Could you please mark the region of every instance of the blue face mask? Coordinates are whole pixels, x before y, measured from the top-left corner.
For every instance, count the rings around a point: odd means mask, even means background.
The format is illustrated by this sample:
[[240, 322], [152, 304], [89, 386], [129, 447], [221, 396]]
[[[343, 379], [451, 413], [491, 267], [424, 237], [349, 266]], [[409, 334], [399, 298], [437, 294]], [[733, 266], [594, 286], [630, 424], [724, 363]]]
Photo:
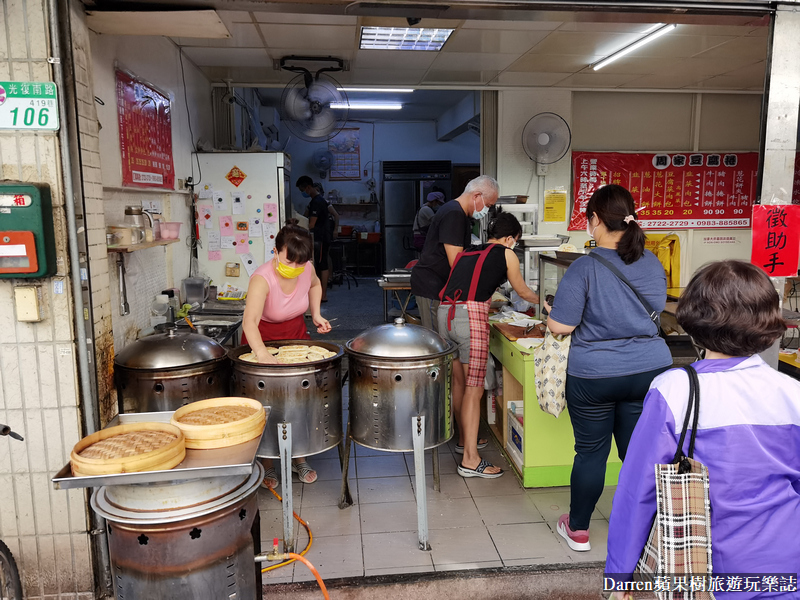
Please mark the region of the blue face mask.
[[[489, 207], [484, 204], [484, 207], [480, 211], [476, 210], [473, 211], [472, 216], [474, 219], [479, 220], [486, 216], [487, 215], [489, 211]], [[474, 205], [476, 209], [476, 204], [474, 201]]]
[[302, 197], [306, 198], [310, 198], [310, 195], [306, 192], [302, 192]]

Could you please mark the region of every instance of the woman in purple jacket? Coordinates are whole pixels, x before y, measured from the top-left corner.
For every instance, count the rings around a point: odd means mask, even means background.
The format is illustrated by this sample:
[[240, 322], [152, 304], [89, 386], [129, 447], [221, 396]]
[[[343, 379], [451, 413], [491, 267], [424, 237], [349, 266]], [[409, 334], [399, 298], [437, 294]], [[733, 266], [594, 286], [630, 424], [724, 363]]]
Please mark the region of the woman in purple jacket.
[[[800, 383], [768, 366], [757, 354], [769, 348], [785, 331], [778, 296], [765, 273], [753, 265], [733, 260], [708, 264], [695, 275], [680, 298], [676, 314], [679, 324], [706, 352], [705, 359], [694, 363], [699, 378], [700, 410], [694, 457], [708, 467], [710, 487], [712, 562], [714, 575], [795, 573], [795, 584], [777, 585], [774, 593], [765, 593], [763, 589], [729, 593], [726, 588], [715, 593], [716, 599], [748, 600], [758, 598], [797, 599], [796, 577], [800, 564]], [[645, 400], [643, 411], [633, 434], [613, 502], [609, 528], [606, 573], [617, 580], [631, 577], [646, 541], [656, 513], [655, 464], [671, 463], [688, 403], [689, 384], [686, 372], [674, 368], [655, 379]]]

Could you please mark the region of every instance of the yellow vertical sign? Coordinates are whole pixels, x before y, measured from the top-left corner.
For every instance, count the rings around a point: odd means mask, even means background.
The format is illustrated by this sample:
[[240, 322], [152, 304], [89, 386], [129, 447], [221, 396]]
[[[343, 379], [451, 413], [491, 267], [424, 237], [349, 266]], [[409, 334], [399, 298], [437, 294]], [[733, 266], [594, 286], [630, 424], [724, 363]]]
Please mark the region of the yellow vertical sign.
[[546, 190], [544, 196], [544, 207], [543, 222], [566, 222], [567, 191], [563, 190]]

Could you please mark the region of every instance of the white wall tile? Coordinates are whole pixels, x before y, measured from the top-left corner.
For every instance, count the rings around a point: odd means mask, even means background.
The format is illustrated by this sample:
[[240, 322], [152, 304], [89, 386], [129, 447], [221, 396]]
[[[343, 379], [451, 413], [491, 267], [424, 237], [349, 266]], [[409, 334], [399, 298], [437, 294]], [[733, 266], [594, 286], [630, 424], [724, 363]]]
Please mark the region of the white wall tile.
[[16, 517], [16, 501], [13, 486], [13, 478], [11, 474], [0, 474], [0, 537], [8, 544], [8, 538], [19, 535]]
[[[26, 442], [20, 442], [17, 440], [12, 440], [18, 443], [9, 444], [12, 468], [12, 472], [16, 474], [27, 473], [29, 469], [28, 452], [28, 446]], [[24, 409], [11, 409], [6, 411], [7, 424], [8, 424], [23, 437], [27, 438], [27, 426]]]
[[74, 445], [81, 439], [79, 427], [78, 416], [77, 412], [67, 408], [61, 409], [61, 411], [64, 451], [68, 457]]
[[61, 492], [67, 495], [68, 500], [67, 504], [69, 516], [69, 526], [70, 532], [75, 533], [84, 532], [88, 530], [87, 509], [87, 500], [88, 494], [86, 490], [82, 489], [71, 489], [69, 490], [61, 490]]
[[25, 410], [26, 432], [24, 444], [28, 452], [28, 468], [33, 472], [41, 472], [45, 470], [47, 464], [45, 446], [45, 442], [42, 419], [42, 411], [28, 408]]
[[58, 577], [59, 590], [62, 592], [62, 599], [67, 593], [77, 591], [75, 572], [78, 567], [73, 556], [72, 536], [68, 535], [54, 535], [54, 543], [56, 554], [56, 569]]
[[19, 372], [17, 347], [10, 345], [0, 345], [0, 369], [3, 374], [4, 397], [6, 408], [22, 408], [20, 376]]
[[29, 345], [21, 345], [19, 348], [20, 372], [22, 383], [21, 391], [23, 395], [23, 406], [27, 409], [41, 408], [41, 402], [39, 386], [39, 372], [36, 347]]
[[15, 474], [13, 477], [13, 483], [15, 492], [16, 506], [16, 517], [20, 536], [36, 536], [36, 526], [34, 521], [33, 494], [30, 475], [26, 473], [24, 474]]
[[[57, 534], [60, 533], [65, 534], [70, 533], [69, 508], [69, 497], [65, 490], [55, 490], [50, 483], [49, 488], [53, 532]], [[51, 471], [51, 475], [56, 473], [58, 469]], [[79, 529], [84, 530], [85, 526]], [[50, 478], [48, 476], [48, 483]]]
[[[17, 440], [13, 440], [8, 437], [0, 438], [0, 474], [8, 474], [12, 473], [10, 446], [13, 443], [21, 443]], [[0, 422], [7, 423], [7, 416], [5, 410], [0, 409]]]
[[63, 434], [61, 425], [60, 410], [56, 409], [42, 410], [47, 447], [47, 470], [51, 473], [55, 473], [63, 467], [69, 457], [65, 452], [63, 440]]
[[52, 487], [49, 474], [45, 473], [35, 473], [31, 475], [32, 483], [34, 510], [37, 535], [53, 535], [53, 522], [51, 510], [51, 493], [57, 492]]
[[43, 594], [54, 594], [58, 593], [58, 581], [56, 565], [56, 557], [53, 537], [50, 535], [38, 535], [38, 541], [39, 577]]
[[74, 349], [72, 344], [57, 344], [55, 353], [58, 375], [59, 402], [62, 407], [77, 406], [77, 387], [75, 357]]
[[38, 539], [34, 536], [24, 536], [20, 538], [20, 551], [16, 558], [20, 568], [23, 587], [23, 593], [26, 599], [41, 596], [42, 592], [39, 575], [38, 544]]
[[58, 384], [56, 379], [55, 356], [55, 347], [51, 345], [44, 346], [40, 345], [37, 349], [38, 354], [41, 403], [42, 408], [54, 408], [58, 406]]

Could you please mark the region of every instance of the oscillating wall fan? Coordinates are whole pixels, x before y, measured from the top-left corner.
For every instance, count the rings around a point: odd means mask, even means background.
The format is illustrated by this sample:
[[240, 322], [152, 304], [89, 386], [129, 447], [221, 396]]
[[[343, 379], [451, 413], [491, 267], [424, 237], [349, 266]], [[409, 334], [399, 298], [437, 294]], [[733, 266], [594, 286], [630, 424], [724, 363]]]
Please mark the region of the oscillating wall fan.
[[544, 112], [536, 115], [529, 120], [523, 129], [522, 142], [524, 150], [530, 159], [536, 162], [537, 168], [537, 175], [547, 175], [548, 165], [556, 162], [564, 157], [569, 149], [571, 141], [571, 131], [566, 121], [560, 116], [551, 112]]
[[[328, 57], [305, 57], [289, 56], [281, 59], [280, 66], [284, 70], [299, 73], [284, 90], [281, 100], [281, 118], [291, 132], [296, 136], [306, 141], [313, 142], [325, 141], [333, 137], [345, 126], [349, 112], [347, 95], [340, 89], [341, 85], [327, 72], [344, 71], [344, 60]], [[299, 61], [320, 62], [334, 62], [337, 66], [325, 67], [313, 73], [304, 67], [286, 64]]]
[[314, 151], [312, 158], [313, 165], [319, 170], [319, 177], [324, 180], [327, 175], [327, 172], [332, 168], [334, 159], [333, 153], [325, 148], [320, 148]]

